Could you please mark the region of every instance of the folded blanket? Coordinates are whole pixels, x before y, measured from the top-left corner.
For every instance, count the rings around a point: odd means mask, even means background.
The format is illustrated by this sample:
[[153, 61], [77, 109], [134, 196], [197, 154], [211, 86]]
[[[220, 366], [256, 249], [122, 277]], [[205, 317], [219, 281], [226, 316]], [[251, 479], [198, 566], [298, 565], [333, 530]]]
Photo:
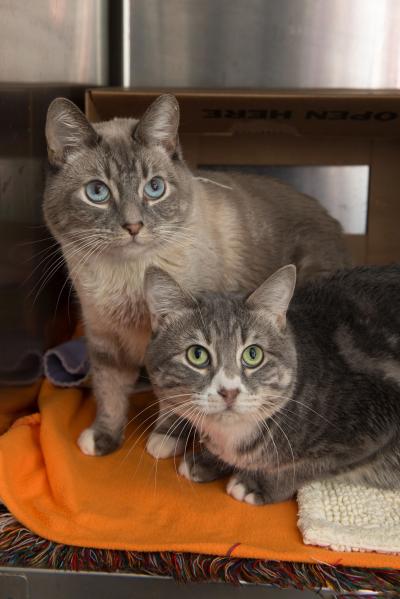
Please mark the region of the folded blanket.
[[54, 384], [58, 386], [65, 387], [84, 385], [89, 382], [89, 370], [90, 368], [86, 345], [84, 337], [80, 337], [68, 341], [46, 352], [44, 356], [44, 371], [47, 378]]
[[0, 497], [19, 521], [39, 535], [65, 544], [101, 548], [144, 551], [178, 551], [266, 559], [376, 567], [400, 567], [400, 556], [371, 553], [355, 553], [337, 552], [304, 544], [297, 526], [297, 506], [295, 501], [260, 507], [237, 502], [226, 494], [224, 480], [206, 484], [191, 483], [176, 474], [177, 465], [173, 458], [157, 462], [145, 452], [145, 442], [156, 413], [155, 397], [149, 393], [136, 395], [133, 400], [126, 440], [122, 448], [113, 454], [100, 458], [84, 456], [77, 447], [76, 440], [82, 430], [92, 421], [96, 406], [87, 391], [79, 389], [60, 389], [45, 381], [38, 396], [39, 413], [20, 419], [0, 439]]
[[394, 491], [382, 490], [344, 483], [333, 479], [307, 485], [298, 493], [299, 513], [299, 525], [305, 543], [329, 547], [339, 551], [374, 551], [388, 553], [400, 553], [400, 491]]

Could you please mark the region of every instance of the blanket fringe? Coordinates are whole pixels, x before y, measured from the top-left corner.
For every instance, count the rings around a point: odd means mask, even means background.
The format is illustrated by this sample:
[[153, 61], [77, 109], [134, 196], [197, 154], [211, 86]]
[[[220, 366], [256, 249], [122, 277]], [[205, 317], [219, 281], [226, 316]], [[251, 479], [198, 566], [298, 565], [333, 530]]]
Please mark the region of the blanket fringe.
[[234, 584], [245, 582], [271, 585], [278, 588], [315, 589], [328, 589], [342, 597], [347, 597], [362, 590], [383, 593], [385, 597], [400, 595], [400, 571], [389, 569], [366, 569], [327, 565], [237, 558], [197, 554], [168, 552], [156, 553], [97, 549], [63, 545], [40, 538], [15, 520], [5, 507], [0, 506], [0, 566], [32, 567], [78, 571], [93, 571], [126, 572], [152, 575], [171, 576], [180, 582], [209, 581], [222, 581]]

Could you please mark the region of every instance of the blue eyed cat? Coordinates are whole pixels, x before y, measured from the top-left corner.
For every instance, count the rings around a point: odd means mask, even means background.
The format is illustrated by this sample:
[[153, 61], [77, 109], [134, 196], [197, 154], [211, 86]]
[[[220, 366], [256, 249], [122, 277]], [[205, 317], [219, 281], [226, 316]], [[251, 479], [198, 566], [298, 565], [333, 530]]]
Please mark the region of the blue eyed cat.
[[89, 348], [94, 391], [97, 402], [97, 416], [91, 427], [82, 433], [79, 442], [82, 451], [91, 455], [106, 454], [119, 446], [122, 440], [129, 394], [135, 384], [151, 332], [148, 311], [142, 294], [145, 268], [153, 265], [165, 269], [188, 291], [246, 291], [253, 288], [278, 267], [290, 261], [297, 263], [300, 281], [329, 272], [345, 264], [347, 259], [340, 227], [317, 202], [278, 182], [263, 177], [239, 175], [194, 176], [184, 162], [178, 139], [179, 109], [174, 96], [163, 95], [152, 104], [141, 119], [119, 119], [93, 124], [68, 100], [57, 99], [49, 107], [46, 126], [49, 166], [44, 202], [45, 220], [61, 246], [71, 279], [79, 298]]
[[230, 474], [227, 491], [233, 498], [253, 504], [273, 503], [291, 498], [298, 488], [309, 481], [334, 475], [353, 482], [387, 488], [400, 487], [400, 266], [355, 268], [295, 289], [296, 268], [291, 265], [280, 269], [248, 297], [217, 294], [204, 294], [191, 299], [166, 273], [152, 268], [146, 278], [146, 292], [155, 331], [147, 351], [147, 368], [164, 413], [176, 417], [170, 432], [165, 425], [166, 444], [169, 435], [185, 437], [195, 426], [201, 441], [199, 453], [187, 452], [180, 466], [180, 473], [193, 481], [206, 482]]

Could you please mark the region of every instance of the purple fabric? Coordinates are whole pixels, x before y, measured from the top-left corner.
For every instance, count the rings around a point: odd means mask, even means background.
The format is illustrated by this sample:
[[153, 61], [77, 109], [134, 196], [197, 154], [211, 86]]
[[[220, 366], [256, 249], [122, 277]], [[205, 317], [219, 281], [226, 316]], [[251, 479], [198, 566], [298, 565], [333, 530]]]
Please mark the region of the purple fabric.
[[84, 336], [64, 343], [46, 352], [44, 356], [44, 369], [46, 377], [56, 386], [67, 387], [73, 387], [81, 385], [88, 379], [90, 366], [88, 356], [86, 343]]
[[[64, 343], [48, 351], [44, 355], [44, 371], [46, 376], [55, 386], [64, 387], [70, 387], [89, 386], [90, 380], [90, 366], [85, 337], [80, 337]], [[143, 369], [140, 377], [135, 387], [134, 393], [151, 389], [151, 386], [145, 370]]]

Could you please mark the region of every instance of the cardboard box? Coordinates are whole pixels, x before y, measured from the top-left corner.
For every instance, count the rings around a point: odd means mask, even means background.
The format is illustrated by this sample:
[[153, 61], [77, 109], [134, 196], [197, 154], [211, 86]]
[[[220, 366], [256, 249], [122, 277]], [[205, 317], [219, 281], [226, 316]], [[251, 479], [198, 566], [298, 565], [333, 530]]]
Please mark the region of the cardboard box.
[[165, 90], [153, 89], [125, 90], [113, 88], [88, 90], [86, 94], [86, 114], [91, 121], [107, 120], [116, 116], [129, 116], [140, 117], [151, 102], [161, 93], [167, 91], [176, 95], [181, 107], [180, 137], [185, 157], [190, 166], [203, 165], [370, 165], [367, 231], [362, 235], [348, 235], [347, 240], [356, 263], [383, 264], [400, 260], [400, 91], [378, 91], [374, 92], [341, 90], [273, 91], [214, 90]]

